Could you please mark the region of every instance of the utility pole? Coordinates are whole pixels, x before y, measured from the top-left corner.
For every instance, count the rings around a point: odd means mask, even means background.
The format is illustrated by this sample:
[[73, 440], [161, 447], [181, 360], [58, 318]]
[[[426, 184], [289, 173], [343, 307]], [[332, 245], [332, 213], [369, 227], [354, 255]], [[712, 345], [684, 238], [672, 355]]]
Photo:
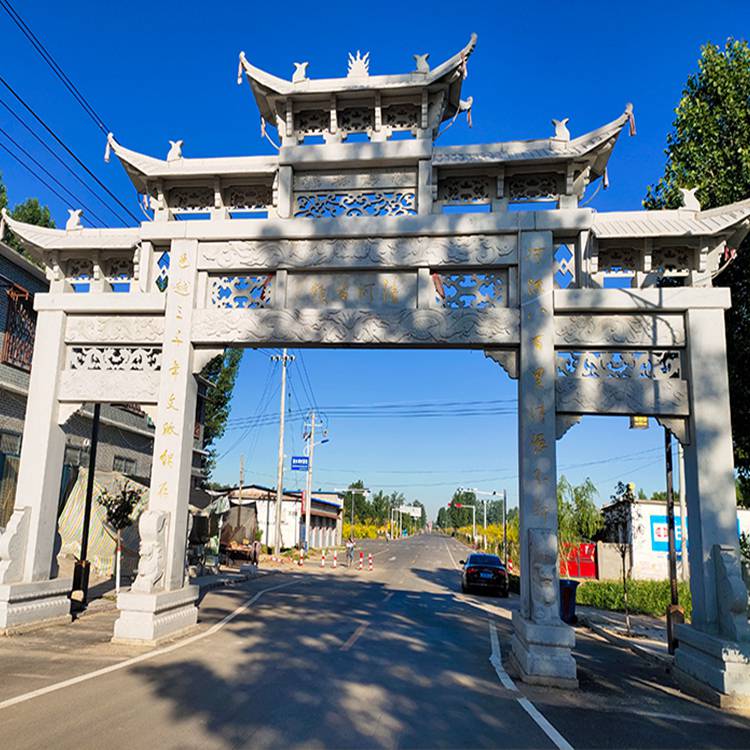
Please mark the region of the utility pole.
[[684, 449], [679, 440], [677, 444], [678, 454], [678, 474], [679, 496], [681, 540], [681, 563], [680, 567], [681, 577], [683, 581], [689, 581], [689, 568], [687, 556], [687, 521], [686, 498], [685, 467]]
[[682, 609], [679, 605], [678, 595], [676, 560], [675, 525], [673, 483], [672, 438], [670, 431], [664, 427], [665, 439], [666, 491], [668, 533], [668, 562], [670, 585], [671, 603], [667, 610], [667, 637], [668, 653], [674, 654], [677, 644], [677, 640], [674, 634], [675, 625], [684, 622], [684, 614]]
[[503, 489], [503, 494], [503, 559], [503, 563], [507, 571], [507, 490]]
[[287, 371], [287, 363], [294, 360], [294, 356], [286, 354], [288, 349], [284, 348], [281, 355], [273, 355], [272, 360], [282, 362], [282, 373], [280, 403], [280, 417], [277, 474], [274, 554], [279, 555], [281, 551], [282, 538], [281, 531], [281, 523], [283, 492], [284, 439], [285, 427], [285, 406]]
[[[244, 479], [244, 454], [241, 454], [240, 458], [239, 471], [239, 485], [238, 492], [239, 490], [238, 503], [238, 526], [242, 527], [242, 499]], [[244, 542], [244, 535], [243, 537], [243, 544]]]
[[[309, 460], [306, 480], [305, 507], [305, 547], [309, 549], [310, 543], [311, 511], [313, 472], [313, 465], [315, 442], [316, 414], [313, 410], [311, 413], [311, 423], [309, 439], [308, 456]], [[326, 442], [325, 436], [323, 442]]]

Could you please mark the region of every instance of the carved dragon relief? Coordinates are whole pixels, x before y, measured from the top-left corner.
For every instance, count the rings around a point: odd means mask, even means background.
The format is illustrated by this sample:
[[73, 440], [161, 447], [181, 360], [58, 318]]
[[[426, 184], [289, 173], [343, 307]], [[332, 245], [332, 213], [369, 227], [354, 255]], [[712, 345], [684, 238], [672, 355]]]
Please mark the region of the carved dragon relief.
[[66, 326], [65, 339], [67, 343], [116, 343], [121, 344], [134, 343], [161, 343], [164, 335], [164, 318], [159, 316], [114, 316], [70, 315]]
[[335, 345], [351, 344], [360, 345], [382, 344], [399, 345], [435, 345], [439, 344], [461, 346], [483, 343], [518, 343], [519, 314], [516, 309], [498, 308], [491, 311], [483, 310], [446, 311], [425, 309], [411, 309], [392, 311], [296, 309], [290, 310], [223, 311], [209, 309], [196, 311], [192, 332], [194, 344], [227, 343], [278, 343], [301, 344], [309, 343]]
[[557, 345], [636, 346], [685, 346], [685, 329], [683, 316], [678, 314], [670, 315], [555, 315], [555, 332]]
[[226, 243], [205, 243], [199, 248], [199, 269], [283, 268], [303, 268], [369, 266], [399, 266], [414, 267], [451, 264], [480, 264], [507, 263], [516, 250], [517, 239], [515, 235], [471, 235], [454, 237], [438, 237], [339, 239], [230, 241]]
[[569, 414], [609, 414], [642, 415], [686, 416], [689, 412], [688, 381], [675, 379], [663, 380], [652, 380], [644, 378], [624, 379], [598, 379], [582, 377], [566, 377], [556, 379], [556, 407], [558, 412]]

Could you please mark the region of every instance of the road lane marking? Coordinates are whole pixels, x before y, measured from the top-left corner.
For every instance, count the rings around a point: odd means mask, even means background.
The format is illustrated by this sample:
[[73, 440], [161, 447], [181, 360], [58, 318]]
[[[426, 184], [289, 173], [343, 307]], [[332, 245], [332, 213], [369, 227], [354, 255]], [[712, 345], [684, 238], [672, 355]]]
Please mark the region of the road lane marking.
[[491, 649], [491, 655], [489, 660], [493, 666], [502, 684], [507, 690], [517, 693], [516, 699], [519, 704], [542, 730], [559, 750], [573, 750], [572, 746], [566, 740], [526, 697], [520, 695], [518, 688], [502, 666], [501, 651], [496, 626], [492, 621], [488, 620]]
[[454, 567], [458, 568], [461, 566], [458, 566], [452, 554], [448, 545], [447, 540], [446, 543], [446, 548], [450, 557], [451, 560]]
[[364, 632], [368, 628], [369, 623], [362, 623], [352, 634], [349, 638], [340, 648], [341, 651], [348, 651], [354, 644]]
[[300, 578], [296, 580], [263, 589], [248, 599], [217, 623], [205, 631], [172, 644], [103, 668], [68, 679], [0, 702], [0, 711], [13, 706], [80, 683], [138, 664], [159, 656], [173, 652], [210, 636], [216, 633], [256, 602], [266, 593], [285, 588], [300, 582]]

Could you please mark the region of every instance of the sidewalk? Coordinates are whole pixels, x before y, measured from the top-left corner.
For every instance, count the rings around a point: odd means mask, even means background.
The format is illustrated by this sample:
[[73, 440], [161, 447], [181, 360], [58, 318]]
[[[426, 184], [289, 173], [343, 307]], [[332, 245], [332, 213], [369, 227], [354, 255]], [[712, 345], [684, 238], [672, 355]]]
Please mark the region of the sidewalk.
[[673, 658], [668, 652], [667, 645], [666, 622], [660, 618], [639, 614], [630, 614], [631, 634], [627, 633], [624, 613], [620, 612], [602, 610], [585, 606], [577, 606], [576, 610], [579, 626], [586, 627], [614, 645], [629, 649], [641, 657], [667, 665], [672, 663]]

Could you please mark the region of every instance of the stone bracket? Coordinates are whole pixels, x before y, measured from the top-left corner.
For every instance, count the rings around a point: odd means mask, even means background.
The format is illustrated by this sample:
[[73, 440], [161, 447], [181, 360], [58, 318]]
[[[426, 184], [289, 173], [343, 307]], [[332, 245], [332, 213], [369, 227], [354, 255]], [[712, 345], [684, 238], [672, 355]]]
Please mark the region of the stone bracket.
[[502, 367], [511, 379], [518, 380], [518, 352], [513, 349], [487, 349], [484, 351], [485, 357], [490, 358]]
[[570, 428], [576, 424], [580, 423], [582, 419], [582, 415], [566, 414], [556, 414], [556, 438], [559, 440], [565, 435]]
[[669, 430], [676, 439], [684, 446], [691, 444], [690, 443], [689, 419], [680, 417], [673, 417], [655, 416], [656, 421], [663, 427]]

